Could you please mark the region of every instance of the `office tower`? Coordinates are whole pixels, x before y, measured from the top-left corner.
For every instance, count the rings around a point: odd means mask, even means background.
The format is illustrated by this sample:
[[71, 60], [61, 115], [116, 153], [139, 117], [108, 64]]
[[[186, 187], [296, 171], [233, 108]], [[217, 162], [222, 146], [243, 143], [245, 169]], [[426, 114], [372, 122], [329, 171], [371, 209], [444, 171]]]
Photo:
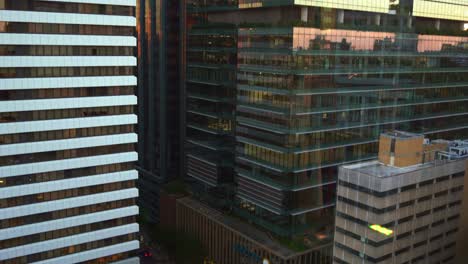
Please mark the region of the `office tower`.
[[187, 120], [187, 174], [196, 184], [194, 189], [203, 200], [216, 202], [221, 208], [227, 207], [248, 221], [278, 237], [289, 237], [291, 241], [311, 247], [332, 241], [336, 191], [337, 165], [376, 159], [379, 133], [393, 129], [421, 133], [430, 138], [460, 138], [468, 132], [467, 91], [467, 6], [457, 1], [436, 2], [423, 0], [379, 1], [240, 0], [212, 1], [188, 0], [186, 20], [187, 30], [186, 66]]
[[381, 135], [378, 160], [340, 167], [337, 194], [335, 238], [334, 242], [334, 263], [455, 263], [455, 256], [462, 206], [464, 183], [468, 162], [468, 141], [425, 140], [424, 136], [400, 131], [393, 131]]
[[312, 247], [332, 241], [338, 165], [376, 159], [378, 150], [378, 138], [381, 132], [397, 129], [423, 134], [429, 138], [460, 138], [468, 132], [467, 91], [467, 6], [456, 1], [436, 2], [423, 0], [379, 1], [326, 1], [290, 0], [286, 1], [246, 0], [207, 1], [187, 0], [185, 22], [187, 30], [186, 66], [187, 138], [186, 164], [188, 177], [194, 181], [194, 194], [220, 208], [230, 208], [235, 214], [278, 237], [288, 237], [290, 241]]
[[[135, 33], [135, 0], [104, 1], [98, 0], [60, 0], [56, 1], [24, 0], [1, 0], [0, 6], [0, 262], [5, 264], [14, 263], [109, 263], [127, 258], [129, 252], [139, 248], [136, 199], [138, 195], [135, 185], [138, 175], [133, 165], [137, 158], [135, 147], [137, 137], [134, 127], [138, 121], [134, 109], [137, 103], [135, 92], [137, 81], [135, 74], [137, 60], [133, 54], [137, 44]], [[138, 263], [138, 259], [130, 259], [127, 263]]]
[[179, 2], [159, 0], [154, 1], [144, 0], [137, 0], [137, 11], [139, 51], [138, 56], [139, 62], [138, 79], [139, 123], [138, 128], [139, 142], [145, 142], [138, 145], [140, 177], [139, 181], [140, 197], [140, 207], [147, 220], [154, 222], [159, 221], [159, 193], [161, 185], [179, 176], [180, 172], [181, 148], [181, 118], [182, 108], [179, 81], [180, 48], [179, 41]]

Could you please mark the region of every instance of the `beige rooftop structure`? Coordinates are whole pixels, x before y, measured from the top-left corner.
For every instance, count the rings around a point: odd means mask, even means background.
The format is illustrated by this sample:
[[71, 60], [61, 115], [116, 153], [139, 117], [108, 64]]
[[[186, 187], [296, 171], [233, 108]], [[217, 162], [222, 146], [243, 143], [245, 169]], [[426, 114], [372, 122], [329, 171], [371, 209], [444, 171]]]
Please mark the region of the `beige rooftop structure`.
[[379, 160], [340, 167], [337, 195], [336, 220], [334, 248], [334, 263], [455, 263], [455, 255], [463, 196], [463, 190], [468, 154], [468, 141], [456, 141], [436, 140], [431, 142], [420, 135], [398, 131], [393, 131], [381, 135], [379, 150]]

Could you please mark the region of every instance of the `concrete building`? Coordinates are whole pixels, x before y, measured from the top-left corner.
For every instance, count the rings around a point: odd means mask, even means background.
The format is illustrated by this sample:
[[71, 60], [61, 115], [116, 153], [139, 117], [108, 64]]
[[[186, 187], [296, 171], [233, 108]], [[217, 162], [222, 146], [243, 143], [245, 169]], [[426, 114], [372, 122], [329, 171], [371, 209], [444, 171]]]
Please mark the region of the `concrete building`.
[[[468, 258], [468, 250], [467, 252], [468, 244], [468, 225], [464, 224], [460, 224], [459, 227], [458, 238], [456, 246], [457, 250], [456, 254], [455, 263], [464, 263]], [[464, 223], [468, 223], [468, 192], [464, 191], [461, 213], [460, 223]], [[468, 171], [465, 175], [464, 186], [468, 186]]]
[[[49, 264], [78, 263], [108, 263], [126, 259], [131, 251], [139, 248], [136, 199], [139, 193], [134, 184], [139, 175], [133, 166], [138, 157], [135, 148], [137, 137], [134, 127], [138, 121], [134, 109], [137, 103], [135, 92], [137, 81], [135, 74], [137, 62], [134, 54], [137, 43], [135, 35], [135, 0], [118, 0], [112, 1], [92, 0], [0, 0], [0, 264], [35, 263]], [[138, 263], [138, 259], [131, 258], [124, 263]]]
[[455, 263], [455, 256], [462, 206], [464, 183], [467, 169], [468, 141], [426, 140], [423, 135], [396, 131], [381, 134], [378, 160], [340, 167], [337, 193], [336, 220], [334, 247], [334, 263]]

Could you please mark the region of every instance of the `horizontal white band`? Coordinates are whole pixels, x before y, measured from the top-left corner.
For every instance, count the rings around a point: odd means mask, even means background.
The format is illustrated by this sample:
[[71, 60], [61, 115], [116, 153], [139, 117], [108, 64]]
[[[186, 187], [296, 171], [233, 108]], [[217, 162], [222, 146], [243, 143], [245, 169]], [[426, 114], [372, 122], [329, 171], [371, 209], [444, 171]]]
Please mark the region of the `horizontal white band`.
[[113, 219], [122, 218], [130, 216], [137, 215], [139, 211], [138, 206], [131, 206], [129, 207], [120, 208], [93, 213], [92, 213], [69, 217], [26, 225], [3, 229], [0, 229], [0, 237], [3, 240], [35, 234], [47, 232], [55, 230], [65, 229], [66, 228], [94, 223], [101, 222]]
[[97, 166], [135, 161], [139, 158], [136, 152], [125, 152], [115, 154], [101, 155], [77, 158], [56, 160], [51, 161], [39, 162], [15, 165], [3, 166], [0, 167], [0, 175], [4, 178], [25, 175], [37, 173], [41, 173], [53, 171], [57, 171], [80, 168]]
[[[49, 259], [37, 262], [31, 263], [32, 264], [54, 264], [75, 263], [79, 263], [100, 258], [138, 249], [140, 243], [136, 240], [132, 241], [109, 246], [81, 252], [67, 255], [61, 257]], [[136, 258], [136, 262], [132, 262], [132, 264], [136, 263], [140, 263], [138, 258]]]
[[2, 33], [0, 36], [0, 45], [30, 45], [65, 46], [116, 46], [137, 47], [137, 39], [133, 36], [89, 35], [56, 34], [38, 34], [16, 33]]
[[0, 199], [4, 199], [9, 198], [29, 195], [50, 192], [72, 189], [118, 182], [133, 180], [138, 179], [138, 174], [136, 170], [125, 171], [110, 173], [88, 176], [78, 177], [70, 179], [45, 182], [8, 187], [0, 188]]
[[0, 90], [17, 90], [40, 89], [74, 88], [89, 87], [103, 87], [126, 86], [137, 86], [137, 80], [136, 76], [125, 76], [104, 76], [82, 77], [64, 77], [42, 78], [14, 78], [0, 79]]
[[[390, 4], [388, 0], [361, 0], [357, 1], [341, 0], [294, 0], [294, 5], [301, 6], [310, 6], [326, 8], [351, 10], [372, 12], [383, 13], [388, 13]], [[244, 7], [249, 7], [249, 4], [240, 4], [241, 7], [246, 6]]]
[[137, 62], [136, 57], [130, 56], [0, 56], [0, 68], [30, 67], [91, 67], [122, 66], [136, 66]]
[[114, 262], [109, 263], [111, 264], [140, 264], [140, 258], [138, 257], [131, 257], [133, 258], [129, 258], [122, 260]]
[[8, 134], [23, 133], [45, 131], [49, 131], [69, 129], [94, 127], [115, 126], [119, 125], [136, 124], [137, 122], [137, 116], [133, 114], [128, 115], [114, 115], [110, 116], [88, 117], [80, 118], [58, 119], [35, 121], [20, 122], [4, 123], [5, 124], [0, 123], [0, 135]]
[[134, 223], [134, 224], [123, 225], [91, 232], [84, 233], [70, 236], [54, 239], [44, 241], [1, 250], [0, 251], [0, 260], [5, 260], [23, 256], [25, 256], [52, 250], [90, 242], [104, 239], [138, 232], [139, 228], [138, 224]]
[[109, 0], [40, 0], [42, 1], [57, 2], [76, 3], [98, 4], [107, 5], [111, 5], [130, 6], [136, 6], [136, 0], [112, 0], [110, 3]]
[[137, 142], [137, 134], [133, 133], [127, 133], [125, 134], [107, 135], [103, 136], [85, 137], [44, 141], [40, 141], [24, 143], [0, 145], [0, 157], [3, 156], [19, 155], [23, 154], [56, 151], [71, 149], [75, 149], [93, 147], [112, 145], [135, 143]]
[[101, 15], [87, 14], [65, 13], [48, 12], [30, 11], [22, 11], [0, 10], [0, 21], [7, 22], [15, 22], [38, 23], [67, 24], [96, 25], [119, 26], [127, 26], [136, 27], [136, 18], [129, 16]]
[[79, 207], [108, 202], [121, 200], [138, 197], [138, 189], [134, 188], [120, 190], [81, 196], [38, 203], [0, 209], [0, 220], [9, 219], [29, 215], [33, 215], [42, 213], [62, 210], [66, 209]]
[[111, 96], [89, 97], [66, 98], [54, 99], [17, 100], [5, 101], [0, 101], [0, 113], [5, 112], [14, 112], [31, 111], [46, 110], [69, 109], [78, 108], [101, 107], [115, 106], [136, 105], [137, 103], [137, 97], [133, 95], [126, 95], [124, 96]]

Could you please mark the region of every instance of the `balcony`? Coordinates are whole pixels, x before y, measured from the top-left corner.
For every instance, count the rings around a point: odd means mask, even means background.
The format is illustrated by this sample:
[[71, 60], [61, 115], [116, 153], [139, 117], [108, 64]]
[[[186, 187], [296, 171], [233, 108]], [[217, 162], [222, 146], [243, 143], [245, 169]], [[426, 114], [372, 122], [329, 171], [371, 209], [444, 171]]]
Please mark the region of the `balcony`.
[[[351, 94], [386, 91], [428, 89], [447, 88], [453, 88], [468, 87], [468, 82], [441, 83], [418, 85], [417, 84], [407, 85], [403, 81], [397, 86], [391, 86], [384, 82], [375, 87], [363, 86], [357, 86], [362, 83], [356, 83], [356, 86], [351, 87], [329, 88], [314, 87], [310, 89], [303, 89], [304, 83], [297, 83], [294, 85], [289, 86], [285, 89], [260, 86], [252, 80], [247, 84], [238, 84], [236, 89], [250, 91], [259, 91], [282, 95], [289, 95], [300, 96], [313, 95], [336, 94]], [[342, 84], [351, 81], [347, 78], [335, 77], [336, 82]]]
[[210, 124], [205, 126], [205, 125], [192, 122], [188, 122], [186, 127], [211, 134], [218, 135], [228, 135], [232, 133], [230, 127], [224, 124]]
[[271, 188], [283, 191], [295, 192], [313, 188], [315, 188], [336, 183], [336, 181], [322, 182], [317, 181], [313, 179], [310, 180], [310, 182], [295, 183], [291, 183], [276, 181], [268, 177], [263, 176], [261, 173], [256, 173], [245, 170], [239, 168], [235, 168], [238, 174], [238, 177], [242, 177], [251, 179], [251, 180], [259, 182]]
[[267, 209], [278, 214], [282, 214], [286, 209], [287, 211], [286, 197], [285, 193], [280, 190], [275, 189], [256, 181], [252, 181], [250, 178], [237, 177], [237, 189], [239, 197], [241, 197], [251, 202]]
[[288, 153], [299, 154], [310, 152], [320, 151], [328, 149], [341, 148], [349, 146], [353, 146], [378, 142], [377, 138], [363, 138], [347, 140], [333, 142], [320, 144], [309, 146], [307, 148], [287, 147], [279, 146], [266, 143], [256, 140], [244, 137], [238, 136], [235, 139], [239, 142], [245, 143], [265, 148], [274, 150], [278, 152], [284, 153]]
[[378, 157], [374, 154], [368, 154], [366, 155], [348, 155], [341, 160], [331, 161], [326, 161], [318, 163], [312, 163], [307, 166], [303, 166], [293, 165], [288, 167], [284, 167], [273, 164], [263, 160], [256, 159], [252, 157], [244, 155], [238, 155], [236, 158], [258, 166], [278, 172], [282, 172], [285, 173], [289, 172], [296, 173], [307, 171], [314, 170], [327, 167], [331, 167], [345, 164], [375, 159]]
[[236, 66], [231, 64], [213, 64], [193, 63], [189, 62], [187, 65], [187, 67], [192, 68], [202, 68], [212, 70], [236, 70]]
[[[426, 120], [439, 118], [461, 116], [468, 115], [467, 111], [460, 111], [445, 112], [441, 112], [433, 114], [416, 114], [411, 116], [411, 118], [406, 117], [400, 118], [393, 118], [381, 119], [377, 122], [364, 122], [366, 121], [354, 122], [344, 121], [336, 122], [336, 125], [324, 125], [309, 127], [301, 127], [297, 126], [293, 127], [289, 127], [278, 125], [240, 116], [237, 116], [237, 121], [241, 124], [281, 134], [301, 134], [339, 130], [363, 127], [378, 126], [415, 121]], [[431, 133], [432, 129], [423, 129], [425, 133]], [[456, 124], [450, 127], [456, 127]]]
[[397, 108], [413, 106], [433, 104], [448, 103], [468, 101], [468, 97], [459, 96], [455, 97], [440, 98], [417, 100], [401, 100], [397, 102], [385, 103], [381, 102], [377, 103], [349, 104], [344, 104], [337, 107], [317, 107], [307, 108], [294, 105], [291, 102], [291, 107], [280, 107], [263, 104], [254, 104], [243, 102], [248, 98], [238, 97], [238, 104], [240, 108], [244, 107], [259, 111], [267, 111], [278, 114], [288, 116], [292, 115], [299, 116], [339, 112], [358, 111], [391, 108]]
[[339, 67], [327, 69], [308, 69], [305, 67], [302, 69], [297, 69], [300, 67], [289, 67], [285, 65], [279, 67], [275, 67], [264, 65], [254, 65], [238, 64], [238, 70], [248, 72], [257, 72], [274, 74], [295, 75], [299, 76], [304, 75], [310, 76], [315, 75], [330, 75], [357, 74], [361, 75], [366, 74], [392, 74], [396, 73], [403, 74], [426, 73], [435, 73], [468, 72], [468, 67], [454, 67], [450, 68], [440, 67], [421, 68], [409, 67], [400, 67], [396, 68], [388, 67], [389, 68], [377, 67], [373, 68], [369, 67], [365, 67], [365, 69], [360, 69], [356, 67]]
[[238, 48], [238, 53], [249, 54], [267, 54], [271, 55], [275, 54], [284, 54], [294, 56], [322, 56], [345, 57], [416, 57], [439, 58], [456, 58], [465, 57], [467, 53], [452, 51], [428, 51], [424, 52], [408, 51], [386, 50], [336, 50], [328, 49], [324, 50], [310, 49], [293, 49], [292, 47], [280, 48], [271, 47], [270, 42], [255, 42], [256, 47], [242, 47]]
[[187, 137], [187, 142], [196, 146], [202, 147], [211, 150], [215, 151], [219, 151], [232, 152], [233, 146], [234, 145], [230, 142], [226, 142], [226, 140], [222, 139], [217, 140], [217, 139], [202, 138], [194, 137]]
[[237, 51], [237, 49], [236, 48], [224, 47], [211, 46], [207, 47], [197, 46], [191, 46], [186, 50], [189, 52], [210, 52], [229, 53], [236, 53]]
[[232, 181], [232, 176], [228, 172], [230, 165], [232, 166], [227, 159], [216, 159], [212, 157], [216, 154], [203, 154], [194, 152], [187, 154], [187, 175], [210, 186], [214, 187], [224, 183]]
[[197, 108], [189, 106], [187, 112], [198, 115], [215, 119], [226, 119], [233, 120], [234, 118], [234, 114], [229, 112], [223, 111], [211, 111], [213, 110], [206, 107], [197, 107]]
[[235, 102], [235, 99], [233, 98], [224, 97], [218, 96], [208, 95], [200, 93], [189, 92], [187, 96], [189, 98], [195, 99], [202, 100], [215, 103], [231, 103]]

